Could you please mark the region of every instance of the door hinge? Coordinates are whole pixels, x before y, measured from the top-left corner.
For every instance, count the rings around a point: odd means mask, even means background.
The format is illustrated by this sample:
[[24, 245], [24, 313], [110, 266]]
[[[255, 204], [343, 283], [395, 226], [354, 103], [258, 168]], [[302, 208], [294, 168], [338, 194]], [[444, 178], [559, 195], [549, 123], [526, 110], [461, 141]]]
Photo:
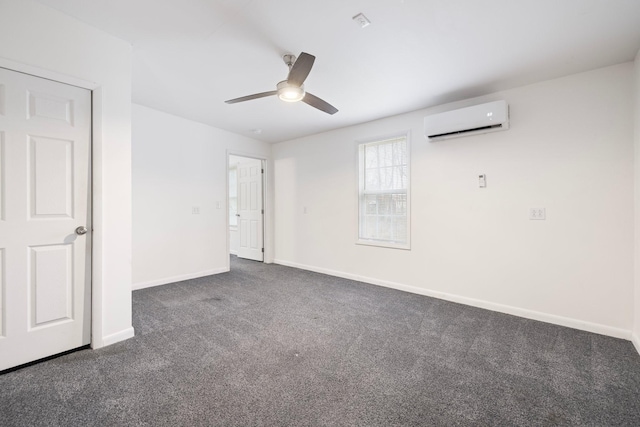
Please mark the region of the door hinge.
[[262, 248], [262, 253], [264, 253], [264, 248]]
[[264, 209], [262, 209], [261, 212], [264, 216]]
[[261, 173], [264, 174], [264, 169], [261, 169]]

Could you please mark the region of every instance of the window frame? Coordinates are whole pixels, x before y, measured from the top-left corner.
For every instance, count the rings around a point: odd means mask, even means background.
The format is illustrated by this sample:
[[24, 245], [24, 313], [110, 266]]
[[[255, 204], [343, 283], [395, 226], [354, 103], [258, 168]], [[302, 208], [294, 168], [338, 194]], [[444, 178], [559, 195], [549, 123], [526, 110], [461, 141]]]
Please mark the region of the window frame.
[[[411, 134], [410, 129], [371, 138], [356, 140], [356, 187], [356, 202], [357, 206], [356, 211], [357, 216], [356, 221], [356, 244], [361, 245], [395, 249], [407, 250], [411, 250], [411, 144]], [[407, 177], [408, 177], [406, 189], [406, 242], [402, 243], [381, 240], [361, 238], [363, 211], [363, 204], [362, 199], [364, 195], [364, 157], [362, 153], [366, 144], [379, 143], [384, 141], [401, 138], [404, 138], [406, 142], [407, 164]], [[386, 191], [380, 191], [381, 194]]]

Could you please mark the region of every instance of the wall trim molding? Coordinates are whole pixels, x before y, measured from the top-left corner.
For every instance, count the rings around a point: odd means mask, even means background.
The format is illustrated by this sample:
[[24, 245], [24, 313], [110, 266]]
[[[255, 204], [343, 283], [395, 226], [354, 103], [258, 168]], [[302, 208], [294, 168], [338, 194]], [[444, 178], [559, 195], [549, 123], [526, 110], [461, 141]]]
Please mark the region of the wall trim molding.
[[231, 269], [224, 267], [220, 268], [208, 270], [198, 272], [175, 276], [143, 282], [134, 283], [132, 286], [132, 290], [136, 290], [173, 283], [186, 280], [222, 273], [231, 271], [229, 270]]
[[[130, 338], [134, 337], [135, 333], [133, 326], [123, 330], [116, 333], [105, 336], [102, 341], [102, 346], [108, 346], [115, 343], [126, 340]], [[95, 346], [91, 348], [100, 348]]]
[[55, 72], [45, 68], [15, 61], [5, 57], [0, 57], [0, 68], [4, 68], [33, 76], [47, 79], [78, 87], [84, 88], [89, 90], [93, 90], [100, 86], [99, 84], [62, 73]]
[[[436, 291], [384, 280], [318, 267], [292, 262], [275, 258], [274, 263], [342, 278], [394, 289], [444, 300], [525, 318], [544, 322], [622, 339], [632, 340], [632, 332], [628, 330], [556, 315], [486, 301], [443, 292]], [[636, 334], [634, 336], [636, 349], [640, 352], [640, 342]]]
[[640, 354], [640, 336], [636, 333], [632, 333], [631, 336], [631, 340], [635, 347], [636, 351]]

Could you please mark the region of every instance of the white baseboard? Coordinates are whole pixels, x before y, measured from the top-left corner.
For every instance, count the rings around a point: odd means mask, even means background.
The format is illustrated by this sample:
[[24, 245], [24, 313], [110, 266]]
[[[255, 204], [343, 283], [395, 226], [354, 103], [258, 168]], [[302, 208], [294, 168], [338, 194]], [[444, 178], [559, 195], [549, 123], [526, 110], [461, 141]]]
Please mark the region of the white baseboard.
[[176, 282], [202, 277], [222, 273], [230, 271], [228, 267], [224, 267], [216, 269], [208, 270], [195, 273], [191, 273], [183, 275], [174, 276], [166, 278], [143, 282], [134, 283], [132, 286], [132, 290], [137, 290], [155, 286], [158, 286]]
[[636, 333], [632, 333], [631, 340], [635, 347], [635, 348], [640, 355], [640, 336]]
[[[343, 272], [276, 259], [273, 263], [282, 265], [329, 275], [390, 288], [458, 303], [530, 319], [609, 336], [628, 340], [632, 340], [631, 331], [590, 322], [530, 310], [452, 294], [417, 287]], [[640, 350], [640, 345], [635, 341], [636, 348]]]
[[126, 340], [133, 337], [135, 333], [133, 326], [126, 329], [113, 334], [108, 335], [103, 337], [102, 341], [100, 346], [92, 346], [93, 349], [98, 348], [114, 344], [118, 342]]

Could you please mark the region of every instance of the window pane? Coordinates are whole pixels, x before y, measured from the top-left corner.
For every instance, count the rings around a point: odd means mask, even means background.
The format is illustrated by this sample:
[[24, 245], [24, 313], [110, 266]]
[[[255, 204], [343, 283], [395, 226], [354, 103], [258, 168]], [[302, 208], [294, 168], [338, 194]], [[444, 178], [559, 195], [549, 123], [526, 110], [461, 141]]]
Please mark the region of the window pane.
[[376, 195], [368, 195], [366, 196], [365, 197], [365, 214], [368, 215], [373, 215], [377, 214], [378, 210], [378, 203]]
[[376, 189], [383, 190], [389, 190], [393, 189], [392, 182], [392, 175], [389, 167], [383, 167], [379, 169], [380, 179], [379, 187]]
[[402, 177], [403, 175], [403, 166], [397, 166], [392, 168], [390, 172], [391, 172], [392, 181], [391, 188], [405, 188]]
[[375, 190], [380, 188], [380, 178], [379, 169], [365, 169], [365, 189], [371, 189]]
[[397, 241], [406, 241], [407, 237], [406, 233], [407, 229], [407, 221], [406, 216], [395, 216], [394, 219], [394, 227], [393, 227], [395, 234], [396, 232], [395, 239]]
[[378, 163], [380, 167], [384, 167], [389, 166], [392, 164], [390, 153], [391, 155], [390, 146], [386, 144], [384, 145], [378, 145], [378, 156], [379, 158]]
[[362, 233], [362, 237], [366, 239], [375, 239], [377, 235], [377, 216], [371, 215], [367, 215], [364, 217], [364, 221]]
[[392, 217], [387, 216], [378, 216], [378, 234], [377, 239], [385, 241], [393, 241], [394, 234]]
[[378, 166], [377, 148], [374, 145], [374, 147], [367, 146], [366, 148], [365, 146], [365, 166], [367, 169], [379, 167]]
[[391, 203], [389, 195], [379, 195], [377, 196], [378, 204], [378, 214], [381, 215], [387, 215], [391, 213]]
[[392, 194], [393, 200], [394, 214], [404, 216], [406, 219], [407, 211], [407, 194]]

